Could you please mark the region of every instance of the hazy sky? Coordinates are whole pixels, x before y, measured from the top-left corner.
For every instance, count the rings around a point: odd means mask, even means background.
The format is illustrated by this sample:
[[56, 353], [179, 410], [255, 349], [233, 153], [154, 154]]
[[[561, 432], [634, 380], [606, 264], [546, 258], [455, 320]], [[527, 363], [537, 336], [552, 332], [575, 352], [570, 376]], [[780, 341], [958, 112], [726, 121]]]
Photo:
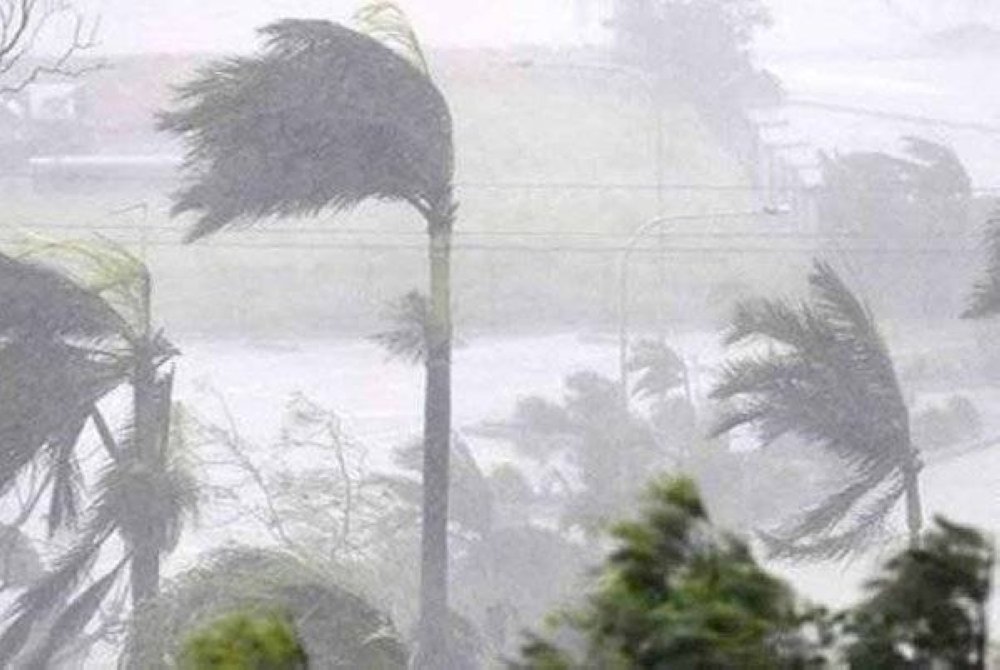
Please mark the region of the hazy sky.
[[[165, 2], [154, 0], [84, 0], [91, 9], [102, 15], [102, 41], [106, 50], [111, 52], [160, 51], [222, 51], [245, 50], [254, 44], [254, 28], [281, 17], [307, 17], [347, 20], [360, 3], [356, 0], [172, 0]], [[406, 8], [422, 37], [429, 43], [444, 45], [493, 45], [507, 43], [565, 42], [580, 34], [581, 27], [573, 0], [404, 0], [401, 4]]]
[[[254, 28], [281, 17], [313, 17], [347, 21], [361, 0], [76, 0], [103, 18], [102, 41], [107, 52], [133, 52], [246, 51], [254, 45]], [[997, 4], [976, 0], [765, 0], [775, 17], [775, 26], [760, 39], [761, 52], [821, 50], [835, 48], [891, 49], [931, 25], [998, 18]], [[599, 39], [598, 17], [613, 0], [590, 0], [591, 16], [581, 16], [580, 0], [399, 0], [411, 17], [424, 41], [432, 45], [490, 46], [531, 43], [574, 43]], [[905, 11], [892, 11], [893, 2]]]

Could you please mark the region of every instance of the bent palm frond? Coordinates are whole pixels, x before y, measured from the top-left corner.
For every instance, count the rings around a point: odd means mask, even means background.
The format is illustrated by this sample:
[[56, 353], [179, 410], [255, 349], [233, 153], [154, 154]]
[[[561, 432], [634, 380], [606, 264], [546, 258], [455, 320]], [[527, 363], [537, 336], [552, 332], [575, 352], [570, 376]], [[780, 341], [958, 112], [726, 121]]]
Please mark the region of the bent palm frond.
[[452, 123], [448, 105], [439, 90], [418, 66], [374, 38], [327, 21], [283, 20], [262, 29], [265, 46], [257, 55], [218, 61], [203, 69], [200, 76], [180, 89], [178, 108], [160, 116], [160, 126], [186, 139], [188, 148], [186, 168], [191, 180], [176, 196], [174, 213], [195, 213], [200, 218], [187, 237], [192, 241], [240, 221], [292, 215], [314, 215], [325, 209], [343, 210], [369, 199], [407, 202], [426, 212], [448, 198], [453, 170]]
[[686, 371], [685, 363], [679, 354], [665, 343], [655, 340], [644, 340], [637, 343], [628, 364], [628, 371], [640, 373], [631, 392], [638, 397], [660, 397], [675, 389], [683, 387]]
[[427, 358], [432, 316], [428, 299], [422, 294], [416, 291], [411, 291], [391, 305], [388, 316], [394, 327], [373, 336], [372, 340], [383, 347], [391, 358], [398, 358], [411, 363], [424, 363]]
[[354, 18], [361, 32], [378, 40], [386, 46], [397, 51], [406, 58], [426, 76], [430, 76], [429, 65], [415, 31], [405, 13], [396, 3], [389, 0], [370, 0], [357, 11]]

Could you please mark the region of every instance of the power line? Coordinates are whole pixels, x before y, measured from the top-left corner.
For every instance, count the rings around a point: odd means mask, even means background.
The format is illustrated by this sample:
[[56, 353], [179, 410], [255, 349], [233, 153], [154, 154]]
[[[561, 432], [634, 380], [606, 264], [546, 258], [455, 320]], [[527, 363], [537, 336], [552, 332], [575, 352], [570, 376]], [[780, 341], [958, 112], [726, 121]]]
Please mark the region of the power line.
[[[695, 255], [728, 254], [747, 255], [785, 255], [814, 254], [823, 251], [814, 247], [755, 247], [736, 245], [708, 245], [699, 247], [651, 246], [637, 247], [604, 245], [600, 246], [565, 245], [453, 244], [454, 252], [471, 251], [549, 254], [553, 253], [606, 255], [627, 252], [636, 254]], [[218, 241], [196, 246], [186, 245], [179, 241], [157, 240], [146, 240], [146, 244], [150, 246], [197, 249], [303, 250], [384, 251], [410, 251], [426, 253], [427, 245], [375, 242], [357, 242], [347, 243], [325, 242], [313, 243], [297, 242], [261, 243]], [[950, 247], [839, 247], [829, 252], [867, 254], [877, 256], [901, 256], [958, 255], [979, 257], [982, 253], [982, 249]], [[21, 240], [7, 239], [5, 243], [14, 244]]]
[[[675, 231], [662, 232], [663, 239], [695, 239], [808, 240], [814, 241], [865, 240], [874, 242], [890, 240], [896, 242], [907, 240], [966, 240], [979, 238], [978, 232], [972, 233], [917, 235], [895, 235], [883, 236], [843, 231], [831, 232], [779, 231]], [[231, 235], [294, 237], [358, 236], [376, 238], [408, 237], [418, 239], [426, 239], [426, 232], [419, 230], [380, 230], [368, 228], [310, 227], [247, 227], [230, 231]], [[472, 238], [546, 238], [551, 239], [624, 240], [633, 238], [630, 232], [612, 232], [572, 229], [557, 230], [460, 230], [453, 233], [455, 239]], [[66, 224], [52, 223], [23, 227], [26, 233], [42, 234], [51, 230], [85, 233], [92, 232], [118, 232], [136, 235], [152, 232], [182, 233], [185, 227], [162, 225], [146, 226], [131, 224]], [[704, 221], [711, 221], [714, 217], [705, 214]], [[703, 220], [699, 216], [691, 220]]]

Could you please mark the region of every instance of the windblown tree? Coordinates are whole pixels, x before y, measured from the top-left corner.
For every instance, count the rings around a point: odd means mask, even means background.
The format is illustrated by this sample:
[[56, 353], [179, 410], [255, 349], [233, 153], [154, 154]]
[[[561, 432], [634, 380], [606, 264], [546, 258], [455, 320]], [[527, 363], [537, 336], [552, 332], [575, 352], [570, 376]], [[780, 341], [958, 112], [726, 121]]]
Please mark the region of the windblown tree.
[[664, 80], [679, 88], [696, 105], [738, 104], [751, 91], [768, 78], [754, 66], [750, 51], [756, 33], [770, 25], [771, 19], [765, 4], [759, 0], [703, 0], [697, 3], [686, 0], [615, 0], [614, 28], [625, 56], [648, 68]]
[[746, 115], [747, 107], [778, 104], [781, 98], [781, 87], [775, 77], [755, 64], [752, 52], [754, 39], [760, 31], [769, 27], [771, 20], [766, 3], [761, 0], [613, 0], [614, 15], [610, 23], [614, 32], [619, 60], [648, 74], [660, 104], [672, 96], [692, 106], [706, 125], [729, 151], [744, 161], [753, 160], [759, 144], [755, 128]]
[[945, 667], [957, 670], [984, 670], [988, 665], [989, 602], [995, 556], [991, 540], [977, 530], [937, 518], [933, 528], [925, 534], [921, 547], [907, 549], [889, 560], [878, 577], [867, 584], [869, 595], [861, 604], [842, 614], [846, 639], [845, 657], [851, 668], [904, 668]]
[[[47, 496], [49, 531], [75, 530], [78, 536], [70, 549], [20, 595], [8, 614], [7, 626], [0, 640], [0, 664], [9, 665], [16, 656], [26, 667], [44, 667], [91, 622], [124, 573], [129, 572], [133, 607], [154, 594], [159, 584], [159, 557], [177, 543], [183, 515], [193, 504], [193, 484], [173, 452], [170, 437], [171, 372], [162, 369], [178, 353], [151, 325], [151, 284], [147, 268], [122, 249], [76, 244], [47, 245], [32, 252], [60, 262], [48, 266], [23, 258], [0, 257], [0, 327], [5, 339], [0, 355], [3, 403], [0, 407], [0, 432], [3, 436], [2, 483], [7, 488], [30, 464], [42, 462], [48, 471], [30, 498], [37, 504]], [[108, 456], [92, 489], [88, 492], [78, 450], [89, 424]], [[99, 409], [100, 402], [117, 389], [131, 393], [131, 415], [117, 434]], [[96, 564], [104, 546], [117, 535], [125, 552], [103, 575], [86, 586], [87, 575]], [[85, 498], [90, 501], [86, 510], [80, 509]]]
[[727, 402], [713, 432], [723, 434], [745, 426], [753, 428], [764, 447], [789, 434], [832, 453], [843, 463], [846, 480], [843, 485], [809, 510], [772, 532], [761, 533], [777, 555], [812, 558], [838, 558], [860, 548], [865, 540], [876, 536], [901, 497], [905, 499], [907, 524], [912, 544], [917, 544], [922, 523], [919, 483], [920, 458], [910, 439], [909, 416], [888, 349], [869, 309], [856, 297], [829, 265], [817, 261], [809, 277], [810, 299], [800, 304], [779, 300], [759, 299], [738, 303], [726, 340], [727, 346], [750, 345], [726, 364], [711, 396]]
[[276, 217], [344, 211], [370, 199], [410, 204], [426, 222], [429, 244], [430, 288], [426, 364], [421, 582], [421, 664], [426, 667], [445, 668], [444, 622], [447, 617], [447, 542], [449, 441], [451, 432], [451, 359], [450, 252], [456, 205], [453, 195], [453, 151], [452, 122], [448, 104], [432, 80], [422, 50], [401, 11], [390, 2], [372, 2], [357, 15], [364, 34], [324, 20], [284, 20], [261, 29], [266, 44], [257, 55], [217, 61], [181, 90], [178, 109], [162, 116], [162, 127], [187, 139], [189, 147], [186, 168], [190, 179], [175, 201], [175, 214], [192, 213], [199, 218], [187, 237], [190, 242], [232, 226]]
[[612, 532], [615, 546], [601, 568], [597, 584], [583, 605], [558, 617], [555, 635], [569, 631], [577, 644], [564, 645], [561, 640], [532, 635], [524, 647], [521, 662], [511, 666], [523, 670], [584, 670], [594, 668], [817, 668], [803, 625], [808, 616], [799, 606], [791, 589], [758, 566], [745, 543], [714, 530], [692, 481], [662, 479], [649, 487], [639, 519], [617, 525]]
[[[820, 156], [821, 184], [817, 191], [817, 209], [825, 253], [844, 257], [861, 288], [883, 301], [882, 307], [917, 316], [952, 315], [958, 309], [954, 302], [964, 276], [947, 255], [925, 253], [927, 246], [941, 247], [969, 233], [972, 202], [971, 180], [955, 152], [948, 147], [916, 137], [904, 137], [900, 151], [894, 153], [866, 152], [826, 155]], [[905, 253], [906, 263], [887, 262], [887, 259], [903, 258]]]
[[284, 552], [246, 548], [232, 548], [213, 555], [197, 567], [170, 580], [160, 595], [148, 603], [131, 622], [122, 666], [128, 670], [163, 670], [176, 667], [187, 640], [205, 627], [225, 617], [281, 613], [294, 628], [311, 667], [344, 670], [358, 669], [401, 670], [406, 667], [406, 649], [387, 616], [345, 585], [344, 576], [328, 565], [302, 559]]

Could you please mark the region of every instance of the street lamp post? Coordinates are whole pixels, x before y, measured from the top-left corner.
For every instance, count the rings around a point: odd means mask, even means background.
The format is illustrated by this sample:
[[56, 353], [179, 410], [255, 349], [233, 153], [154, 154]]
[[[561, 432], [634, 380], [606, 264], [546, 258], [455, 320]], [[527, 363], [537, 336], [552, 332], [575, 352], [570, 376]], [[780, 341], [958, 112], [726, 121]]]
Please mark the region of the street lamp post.
[[770, 206], [756, 210], [734, 211], [703, 214], [697, 214], [657, 217], [645, 222], [635, 230], [622, 249], [619, 261], [618, 313], [619, 327], [618, 337], [619, 361], [619, 381], [623, 407], [627, 412], [630, 402], [628, 359], [629, 319], [628, 309], [629, 301], [629, 261], [639, 242], [649, 232], [657, 230], [664, 234], [669, 232], [669, 227], [683, 222], [710, 219], [737, 219], [760, 216], [779, 216], [789, 213], [787, 208]]

